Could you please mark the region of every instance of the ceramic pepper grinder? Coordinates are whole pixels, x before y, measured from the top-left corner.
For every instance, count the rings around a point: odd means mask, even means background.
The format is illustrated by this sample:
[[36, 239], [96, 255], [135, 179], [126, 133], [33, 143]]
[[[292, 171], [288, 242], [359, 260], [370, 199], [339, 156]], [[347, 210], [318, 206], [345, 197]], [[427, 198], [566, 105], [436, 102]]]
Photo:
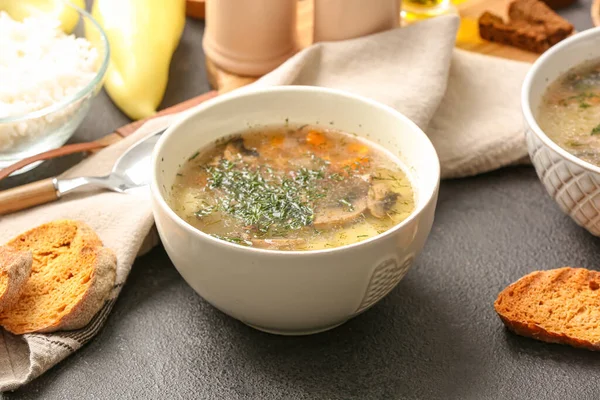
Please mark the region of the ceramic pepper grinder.
[[248, 76], [261, 76], [273, 70], [297, 51], [296, 38], [296, 18], [297, 0], [207, 0], [206, 7], [206, 26], [203, 43], [204, 52], [215, 64], [223, 69], [236, 74]]
[[315, 0], [313, 42], [345, 40], [367, 35], [398, 27], [400, 22], [400, 0]]

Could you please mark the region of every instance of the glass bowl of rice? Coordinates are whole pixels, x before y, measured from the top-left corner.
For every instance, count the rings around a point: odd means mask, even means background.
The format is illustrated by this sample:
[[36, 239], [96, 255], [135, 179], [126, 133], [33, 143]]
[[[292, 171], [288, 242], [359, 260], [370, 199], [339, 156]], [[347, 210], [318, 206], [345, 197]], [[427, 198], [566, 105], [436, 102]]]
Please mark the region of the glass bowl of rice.
[[[37, 2], [8, 1], [8, 6], [0, 6], [0, 96], [0, 169], [26, 158], [62, 146], [71, 137], [89, 111], [92, 100], [101, 89], [109, 61], [109, 47], [107, 37], [99, 24], [86, 11], [66, 2], [39, 2], [40, 5], [54, 3], [55, 7], [50, 10], [31, 6]], [[21, 173], [35, 167], [39, 162], [15, 172]]]

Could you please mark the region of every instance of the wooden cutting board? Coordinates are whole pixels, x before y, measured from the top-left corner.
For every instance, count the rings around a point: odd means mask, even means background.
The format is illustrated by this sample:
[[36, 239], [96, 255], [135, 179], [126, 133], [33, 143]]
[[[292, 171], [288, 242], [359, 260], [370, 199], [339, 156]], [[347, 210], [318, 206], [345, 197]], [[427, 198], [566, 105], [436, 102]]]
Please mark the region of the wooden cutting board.
[[[466, 50], [520, 61], [533, 62], [540, 55], [511, 47], [486, 41], [479, 39], [477, 19], [486, 10], [506, 17], [508, 5], [511, 0], [452, 0], [457, 8], [461, 18], [461, 25], [457, 37], [456, 46]], [[209, 81], [213, 87], [221, 93], [227, 92], [253, 82], [255, 78], [239, 76], [221, 69], [206, 57], [206, 63]], [[306, 47], [312, 43], [312, 30], [313, 0], [298, 0], [297, 20], [298, 38], [301, 48]]]

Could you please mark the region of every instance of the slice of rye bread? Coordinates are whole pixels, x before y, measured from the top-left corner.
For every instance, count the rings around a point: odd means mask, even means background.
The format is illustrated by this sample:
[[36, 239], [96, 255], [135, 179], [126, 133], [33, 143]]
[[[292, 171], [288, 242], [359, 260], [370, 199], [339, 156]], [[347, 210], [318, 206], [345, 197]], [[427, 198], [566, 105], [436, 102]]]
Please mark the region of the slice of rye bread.
[[478, 20], [480, 37], [486, 40], [512, 46], [541, 54], [555, 44], [569, 36], [573, 31], [573, 26], [557, 14], [544, 3], [538, 0], [516, 0], [510, 3], [508, 12], [510, 20], [506, 22], [499, 16], [485, 11]]
[[481, 38], [489, 41], [507, 45], [538, 53], [541, 53], [550, 48], [546, 33], [543, 27], [539, 26], [533, 26], [523, 21], [516, 21], [506, 24], [502, 18], [489, 12], [486, 12], [479, 17], [479, 31]]
[[546, 33], [548, 42], [550, 46], [554, 45], [567, 37], [572, 33], [574, 29], [573, 25], [559, 15], [543, 2], [538, 0], [515, 0], [509, 4], [508, 12], [511, 22], [516, 21], [524, 21], [533, 26], [543, 27]]
[[19, 250], [30, 250], [33, 254], [33, 261], [31, 273], [18, 300], [10, 309], [0, 313], [0, 325], [14, 334], [78, 329], [84, 327], [101, 308], [114, 285], [116, 274], [116, 256], [110, 249], [103, 247], [102, 243], [94, 231], [83, 222], [68, 220], [58, 220], [39, 226], [12, 239], [7, 245]]
[[600, 272], [579, 268], [564, 267], [552, 270], [531, 272], [506, 288], [498, 295], [494, 305], [496, 311], [506, 326], [517, 334], [552, 343], [560, 343], [596, 351], [600, 350], [600, 290]]
[[8, 309], [16, 302], [28, 277], [29, 277], [32, 265], [32, 253], [29, 251], [19, 251], [7, 246], [0, 246], [0, 311]]

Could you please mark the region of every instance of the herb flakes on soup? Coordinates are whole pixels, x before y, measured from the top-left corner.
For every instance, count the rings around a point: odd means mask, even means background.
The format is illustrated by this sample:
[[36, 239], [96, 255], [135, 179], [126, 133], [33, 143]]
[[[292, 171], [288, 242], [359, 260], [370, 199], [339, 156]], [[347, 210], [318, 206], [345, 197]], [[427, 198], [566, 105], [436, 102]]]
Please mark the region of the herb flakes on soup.
[[600, 166], [600, 60], [592, 60], [584, 63], [566, 72], [547, 88], [538, 111], [537, 120], [544, 133], [561, 147], [584, 161]]
[[170, 205], [179, 216], [198, 229], [219, 239], [252, 247], [279, 250], [311, 250], [337, 247], [361, 241], [386, 231], [406, 218], [414, 209], [414, 196], [410, 182], [402, 168], [388, 153], [365, 141], [339, 131], [306, 125], [295, 127], [289, 125], [250, 130], [225, 141], [195, 152], [177, 173], [169, 201]]

